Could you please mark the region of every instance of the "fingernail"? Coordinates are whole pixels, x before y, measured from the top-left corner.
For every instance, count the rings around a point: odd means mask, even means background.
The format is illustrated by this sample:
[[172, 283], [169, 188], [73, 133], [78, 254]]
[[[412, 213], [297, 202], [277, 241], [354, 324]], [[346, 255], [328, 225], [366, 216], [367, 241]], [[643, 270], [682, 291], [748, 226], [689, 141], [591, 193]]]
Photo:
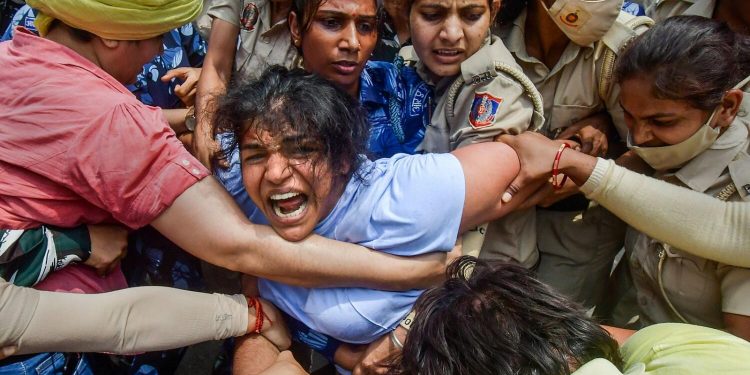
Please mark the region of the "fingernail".
[[501, 198], [502, 202], [504, 203], [508, 203], [512, 198], [512, 194], [511, 194], [508, 192], [504, 192]]

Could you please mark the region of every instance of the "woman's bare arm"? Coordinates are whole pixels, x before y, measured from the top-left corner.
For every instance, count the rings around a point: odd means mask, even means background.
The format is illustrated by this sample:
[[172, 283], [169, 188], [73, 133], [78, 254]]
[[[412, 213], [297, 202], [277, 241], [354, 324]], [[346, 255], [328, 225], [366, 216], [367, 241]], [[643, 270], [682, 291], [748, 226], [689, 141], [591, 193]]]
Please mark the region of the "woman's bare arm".
[[481, 224], [498, 218], [511, 211], [512, 206], [503, 204], [501, 200], [502, 195], [519, 172], [520, 163], [515, 151], [506, 144], [497, 142], [487, 142], [463, 147], [452, 152], [462, 165], [466, 186], [466, 194], [460, 232], [462, 233]]
[[152, 224], [159, 231], [182, 248], [205, 261], [229, 269], [288, 284], [310, 287], [339, 286], [357, 286], [389, 290], [403, 290], [428, 287], [443, 280], [444, 268], [453, 254], [435, 253], [417, 257], [398, 257], [370, 250], [357, 245], [335, 241], [317, 236], [311, 236], [300, 242], [288, 242], [276, 234], [271, 227], [251, 224], [228, 194], [214, 179], [209, 177], [193, 185], [179, 196]]

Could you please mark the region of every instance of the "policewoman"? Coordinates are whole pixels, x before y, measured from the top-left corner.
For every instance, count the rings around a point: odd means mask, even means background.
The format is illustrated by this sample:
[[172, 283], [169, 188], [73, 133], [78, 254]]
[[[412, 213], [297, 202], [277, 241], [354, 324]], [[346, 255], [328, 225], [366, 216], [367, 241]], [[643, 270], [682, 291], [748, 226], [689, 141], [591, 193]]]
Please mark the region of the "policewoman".
[[[444, 153], [472, 143], [491, 141], [495, 136], [505, 133], [517, 134], [531, 127], [541, 127], [543, 116], [541, 98], [531, 82], [523, 73], [499, 38], [490, 34], [490, 25], [499, 8], [499, 0], [443, 1], [437, 3], [415, 0], [408, 3], [410, 25], [413, 47], [406, 47], [400, 52], [407, 61], [415, 62], [418, 74], [435, 89], [435, 104], [430, 123], [426, 130], [424, 139], [418, 151]], [[522, 239], [524, 226], [533, 224], [533, 218], [525, 213], [513, 213], [494, 226], [502, 232], [502, 236], [512, 242], [531, 239]], [[483, 226], [472, 233], [479, 238], [470, 251], [468, 243], [464, 242], [464, 253], [475, 254], [479, 252], [485, 230]]]
[[[750, 201], [750, 97], [748, 93], [750, 78], [750, 38], [734, 33], [726, 24], [695, 16], [681, 16], [668, 19], [658, 24], [621, 57], [619, 76], [623, 92], [621, 100], [630, 132], [628, 138], [629, 147], [655, 170], [654, 177], [727, 201]], [[686, 322], [725, 330], [747, 340], [750, 336], [750, 269], [726, 265], [689, 254], [671, 246], [670, 241], [660, 242], [630, 228], [626, 240], [626, 249], [636, 290], [641, 320], [644, 325], [662, 322]], [[656, 47], [661, 45], [673, 46], [668, 49]]]
[[[617, 134], [624, 135], [626, 131], [622, 112], [618, 103], [620, 90], [612, 77], [617, 56], [623, 46], [647, 28], [651, 21], [645, 17], [636, 17], [622, 11], [622, 0], [587, 1], [567, 0], [505, 0], [495, 29], [515, 59], [543, 97], [545, 120], [540, 132], [551, 138], [572, 139], [581, 143], [582, 151], [595, 155], [603, 155], [617, 143]], [[604, 292], [614, 256], [621, 249], [625, 227], [621, 221], [602, 208], [586, 200], [570, 182], [562, 190], [543, 202], [536, 210], [536, 226], [526, 229], [533, 240], [514, 243], [489, 231], [480, 256], [491, 259], [510, 257], [528, 265], [528, 259], [538, 260], [538, 277], [578, 302], [590, 307], [597, 304]]]

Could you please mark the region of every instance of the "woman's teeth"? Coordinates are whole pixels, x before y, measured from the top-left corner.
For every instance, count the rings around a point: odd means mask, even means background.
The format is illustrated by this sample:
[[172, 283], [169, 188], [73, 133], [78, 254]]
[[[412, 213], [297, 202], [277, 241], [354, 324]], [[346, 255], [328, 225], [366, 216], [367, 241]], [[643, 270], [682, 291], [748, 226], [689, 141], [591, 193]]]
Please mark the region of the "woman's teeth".
[[274, 212], [279, 218], [291, 218], [300, 215], [305, 209], [307, 205], [307, 201], [302, 194], [293, 192], [278, 194], [273, 194], [270, 198]]

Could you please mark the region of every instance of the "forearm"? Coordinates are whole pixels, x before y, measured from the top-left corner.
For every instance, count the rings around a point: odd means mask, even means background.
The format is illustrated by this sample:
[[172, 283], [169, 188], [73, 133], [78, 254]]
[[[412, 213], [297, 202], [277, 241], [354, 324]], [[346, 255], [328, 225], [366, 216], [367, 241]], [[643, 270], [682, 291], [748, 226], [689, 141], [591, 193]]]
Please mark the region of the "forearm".
[[233, 374], [242, 375], [250, 375], [259, 374], [274, 364], [280, 352], [277, 347], [263, 336], [256, 334], [250, 334], [237, 340], [233, 357]]
[[654, 238], [696, 255], [723, 263], [743, 267], [750, 267], [750, 255], [747, 251], [750, 246], [750, 231], [745, 230], [750, 222], [750, 207], [747, 203], [737, 202], [725, 202], [712, 197], [645, 176], [615, 165], [614, 162], [600, 159], [594, 172], [581, 189], [589, 198], [598, 202], [634, 228]]
[[0, 304], [0, 312], [3, 322], [23, 325], [0, 328], [1, 345], [15, 345], [19, 347], [19, 354], [52, 351], [91, 352], [103, 351], [119, 353], [128, 353], [169, 349], [206, 341], [243, 335], [248, 329], [248, 310], [243, 295], [229, 296], [217, 294], [206, 294], [161, 287], [144, 287], [127, 289], [115, 292], [91, 295], [45, 292], [11, 286], [2, 295], [3, 300]]
[[289, 284], [310, 287], [337, 286], [357, 286], [393, 290], [402, 290], [428, 287], [442, 280], [446, 257], [445, 253], [403, 258], [373, 251], [357, 245], [335, 241], [317, 236], [312, 236], [301, 242], [288, 242], [277, 235], [270, 227], [251, 224], [239, 209], [225, 190], [212, 178], [206, 178], [188, 189], [152, 223], [155, 228], [183, 249], [208, 262], [229, 269]]

